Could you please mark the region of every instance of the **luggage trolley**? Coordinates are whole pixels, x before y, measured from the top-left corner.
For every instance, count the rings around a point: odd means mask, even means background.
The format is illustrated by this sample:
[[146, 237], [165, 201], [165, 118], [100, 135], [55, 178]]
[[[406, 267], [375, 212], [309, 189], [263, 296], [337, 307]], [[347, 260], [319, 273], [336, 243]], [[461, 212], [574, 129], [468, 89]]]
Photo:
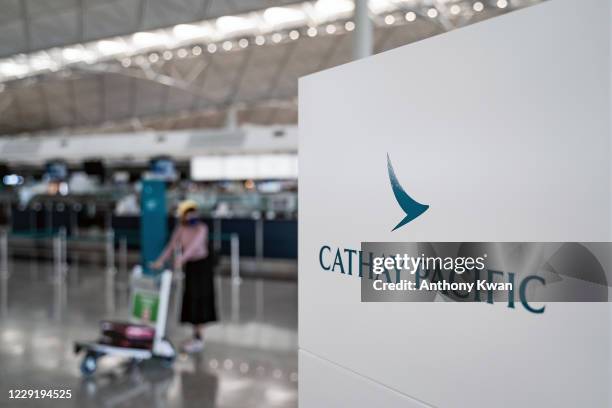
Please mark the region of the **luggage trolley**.
[[107, 321], [100, 322], [102, 335], [97, 341], [89, 342], [75, 342], [74, 349], [75, 353], [85, 352], [80, 368], [83, 375], [90, 375], [94, 373], [97, 367], [97, 360], [106, 355], [110, 355], [128, 358], [136, 362], [153, 358], [157, 358], [170, 365], [174, 360], [176, 353], [170, 341], [165, 338], [165, 334], [172, 280], [172, 273], [167, 270], [163, 271], [158, 278], [143, 276], [141, 266], [136, 266], [131, 275], [130, 313], [130, 322]]

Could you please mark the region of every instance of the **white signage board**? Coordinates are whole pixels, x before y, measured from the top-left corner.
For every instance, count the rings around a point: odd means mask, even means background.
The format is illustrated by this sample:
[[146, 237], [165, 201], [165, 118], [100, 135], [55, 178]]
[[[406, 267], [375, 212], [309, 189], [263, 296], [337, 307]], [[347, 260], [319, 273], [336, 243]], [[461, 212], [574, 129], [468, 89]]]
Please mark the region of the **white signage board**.
[[[329, 246], [333, 255], [339, 249], [345, 265], [349, 262], [347, 249], [358, 250], [363, 241], [419, 242], [425, 241], [610, 241], [610, 2], [606, 0], [554, 0], [300, 79], [299, 105], [299, 303], [300, 407], [361, 407], [606, 407], [610, 406], [610, 306], [605, 303], [550, 303], [543, 314], [483, 303], [360, 303], [360, 279], [321, 268], [321, 247]], [[418, 201], [431, 206], [422, 216], [392, 232], [404, 215], [391, 191], [387, 167], [387, 153], [404, 188]]]

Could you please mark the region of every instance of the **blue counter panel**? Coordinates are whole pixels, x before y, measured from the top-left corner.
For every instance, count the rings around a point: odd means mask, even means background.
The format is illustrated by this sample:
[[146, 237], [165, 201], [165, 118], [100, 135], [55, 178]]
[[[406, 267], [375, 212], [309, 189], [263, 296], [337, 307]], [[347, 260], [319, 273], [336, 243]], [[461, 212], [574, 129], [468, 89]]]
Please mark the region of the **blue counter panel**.
[[[221, 227], [222, 233], [225, 237], [229, 234], [238, 234], [240, 242], [240, 256], [253, 257], [255, 256], [255, 222], [251, 219], [223, 219], [221, 222]], [[227, 239], [222, 239], [221, 252], [224, 255], [230, 255], [230, 241]]]
[[272, 258], [297, 259], [297, 221], [293, 220], [269, 220], [264, 222], [264, 237], [263, 252], [264, 258]]
[[[264, 220], [263, 225], [263, 258], [292, 259], [297, 259], [297, 220]], [[240, 239], [240, 256], [251, 257], [256, 256], [256, 221], [252, 219], [224, 219], [220, 221], [222, 238], [221, 255], [230, 255], [230, 247], [229, 236], [234, 233], [238, 234]], [[12, 213], [11, 225], [15, 232], [43, 232], [48, 231], [49, 220], [47, 210], [35, 211], [30, 209], [20, 210], [14, 206]], [[130, 249], [140, 249], [140, 230], [141, 218], [137, 216], [113, 216], [111, 223], [117, 242], [122, 238], [126, 238]], [[70, 235], [70, 225], [71, 209], [67, 209], [63, 212], [53, 211], [51, 225], [55, 231], [64, 225]], [[85, 223], [86, 214], [82, 210], [77, 216], [78, 223], [80, 228], [86, 228], [95, 225], [99, 228], [104, 228], [102, 216], [99, 220], [88, 219]], [[215, 223], [213, 219], [203, 217], [202, 221], [207, 224], [211, 241], [215, 235], [214, 227]], [[174, 217], [167, 217], [168, 238], [176, 222]]]

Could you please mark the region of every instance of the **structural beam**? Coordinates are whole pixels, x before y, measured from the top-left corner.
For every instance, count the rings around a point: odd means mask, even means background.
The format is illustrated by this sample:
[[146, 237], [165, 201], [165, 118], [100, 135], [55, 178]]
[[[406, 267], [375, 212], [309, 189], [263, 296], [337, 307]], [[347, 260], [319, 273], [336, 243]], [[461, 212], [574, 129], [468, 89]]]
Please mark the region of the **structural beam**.
[[360, 59], [371, 55], [373, 50], [373, 23], [369, 15], [368, 0], [355, 0], [354, 16], [355, 24], [355, 31], [353, 37], [353, 59]]

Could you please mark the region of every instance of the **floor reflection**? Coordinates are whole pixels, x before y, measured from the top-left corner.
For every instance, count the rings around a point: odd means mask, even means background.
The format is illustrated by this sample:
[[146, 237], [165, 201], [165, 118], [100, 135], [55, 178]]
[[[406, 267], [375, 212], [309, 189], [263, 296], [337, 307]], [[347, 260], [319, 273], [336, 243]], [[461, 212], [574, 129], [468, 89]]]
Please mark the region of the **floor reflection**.
[[171, 368], [166, 368], [158, 364], [150, 364], [150, 362], [144, 362], [139, 365], [128, 366], [122, 373], [107, 371], [91, 378], [85, 378], [81, 380], [80, 388], [76, 393], [76, 401], [78, 406], [91, 406], [118, 407], [125, 406], [138, 407], [142, 406], [157, 407], [167, 406], [168, 391], [173, 382], [174, 372]]
[[[90, 407], [250, 407], [297, 407], [297, 286], [295, 282], [244, 279], [239, 287], [232, 286], [229, 279], [218, 279], [217, 286], [221, 322], [206, 328], [206, 349], [199, 355], [180, 355], [170, 368], [155, 360], [145, 361], [136, 365], [121, 359], [107, 356], [99, 360], [99, 369], [93, 378], [84, 379], [79, 370], [80, 357], [73, 354], [74, 340], [93, 339], [98, 335], [98, 320], [109, 316], [109, 306], [120, 316], [126, 312], [128, 298], [120, 283], [114, 286], [119, 288], [109, 295], [104, 270], [88, 265], [72, 265], [65, 280], [59, 284], [54, 280], [53, 265], [39, 262], [15, 262], [10, 265], [11, 277], [0, 281], [0, 383], [7, 389], [71, 389], [73, 399], [60, 401], [22, 400], [18, 405], [25, 407], [57, 406]], [[189, 328], [177, 325], [181, 290], [174, 289], [167, 333], [175, 345], [189, 336]], [[0, 406], [14, 406], [9, 400], [0, 399]]]

